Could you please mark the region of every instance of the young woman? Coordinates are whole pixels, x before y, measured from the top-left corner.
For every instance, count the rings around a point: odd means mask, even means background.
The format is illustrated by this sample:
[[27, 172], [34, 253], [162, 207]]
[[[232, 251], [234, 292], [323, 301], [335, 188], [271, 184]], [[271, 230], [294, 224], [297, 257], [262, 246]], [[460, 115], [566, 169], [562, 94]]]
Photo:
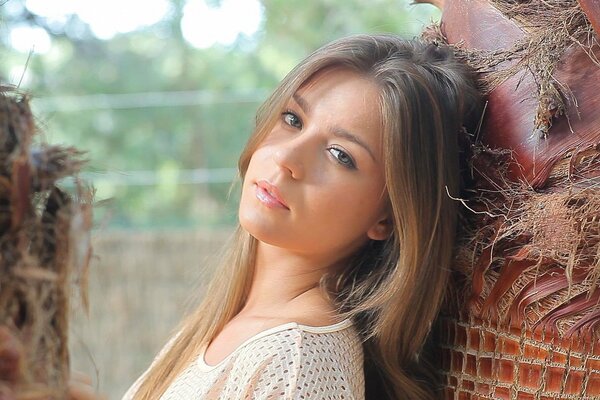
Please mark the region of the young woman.
[[373, 364], [388, 397], [399, 399], [425, 399], [437, 396], [430, 384], [419, 380], [423, 367], [419, 355], [444, 296], [457, 222], [457, 204], [447, 195], [460, 193], [458, 134], [476, 108], [477, 93], [468, 70], [454, 59], [448, 49], [387, 35], [369, 36], [363, 35], [340, 39], [317, 50], [291, 71], [259, 110], [255, 129], [238, 162], [243, 184], [239, 212], [240, 227], [202, 302], [124, 399], [329, 399], [361, 399], [365, 397], [364, 359]]
[[432, 382], [426, 380], [422, 349], [443, 298], [452, 255], [457, 222], [457, 205], [448, 194], [458, 195], [460, 188], [458, 134], [476, 110], [477, 94], [470, 74], [448, 49], [386, 35], [372, 36], [361, 35], [338, 40], [314, 52], [289, 73], [257, 113], [256, 127], [239, 160], [242, 189], [239, 217], [240, 225], [202, 303], [184, 322], [144, 375], [125, 393], [124, 400], [253, 399], [365, 399], [365, 388], [377, 387], [383, 392], [371, 398], [426, 399], [438, 397]]

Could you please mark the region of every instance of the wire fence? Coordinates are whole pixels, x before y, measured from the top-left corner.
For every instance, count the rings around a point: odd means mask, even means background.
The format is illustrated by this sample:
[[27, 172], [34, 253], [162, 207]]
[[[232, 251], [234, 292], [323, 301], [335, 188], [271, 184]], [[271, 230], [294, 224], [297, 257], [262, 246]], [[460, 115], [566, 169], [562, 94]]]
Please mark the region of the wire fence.
[[[78, 177], [85, 181], [95, 184], [102, 184], [106, 183], [117, 186], [155, 186], [164, 182], [164, 174], [157, 170], [142, 170], [138, 171], [118, 171], [96, 172], [84, 172]], [[169, 180], [174, 184], [179, 185], [200, 184], [223, 183], [232, 183], [237, 177], [237, 169], [233, 168], [215, 168], [211, 169], [201, 168], [196, 169], [176, 170], [169, 174]]]
[[[233, 183], [237, 181], [237, 170], [234, 166], [187, 168], [176, 162], [167, 166], [161, 165], [160, 154], [148, 154], [158, 161], [155, 169], [109, 169], [116, 164], [110, 161], [119, 149], [111, 150], [110, 135], [91, 131], [80, 136], [79, 140], [67, 138], [69, 143], [81, 147], [81, 143], [71, 143], [93, 135], [96, 141], [105, 137], [107, 153], [97, 153], [104, 163], [94, 170], [88, 169], [80, 174], [78, 178], [96, 188], [98, 204], [95, 214], [97, 225], [105, 227], [147, 229], [171, 227], [189, 228], [227, 226], [235, 222], [236, 200], [229, 197]], [[113, 113], [122, 113], [137, 109], [149, 109], [147, 119], [164, 126], [164, 114], [159, 115], [162, 109], [173, 109], [168, 114], [184, 120], [190, 117], [188, 106], [198, 106], [198, 110], [224, 106], [230, 107], [232, 113], [240, 113], [239, 105], [259, 105], [267, 95], [267, 89], [253, 89], [242, 91], [225, 91], [203, 90], [78, 95], [31, 98], [31, 105], [36, 115], [51, 116], [50, 122], [67, 124], [74, 117], [80, 120], [110, 111], [115, 124], [123, 120], [115, 118]], [[230, 146], [236, 133], [233, 128], [205, 120], [203, 124], [209, 124], [199, 132], [173, 130], [169, 135], [211, 135], [218, 138], [217, 142], [212, 141], [210, 153], [223, 152], [223, 145]], [[114, 125], [112, 134], [127, 135], [133, 134], [124, 126]], [[48, 127], [50, 132], [68, 129], [72, 131], [74, 126]], [[147, 132], [147, 138], [140, 137], [140, 143], [152, 136], [152, 132]], [[64, 181], [66, 187], [73, 186], [73, 181]]]
[[266, 89], [256, 89], [247, 91], [218, 91], [206, 90], [184, 91], [170, 91], [112, 94], [97, 94], [32, 98], [32, 106], [36, 111], [44, 113], [57, 112], [74, 112], [86, 110], [124, 109], [189, 106], [194, 105], [259, 103], [263, 101], [268, 93]]

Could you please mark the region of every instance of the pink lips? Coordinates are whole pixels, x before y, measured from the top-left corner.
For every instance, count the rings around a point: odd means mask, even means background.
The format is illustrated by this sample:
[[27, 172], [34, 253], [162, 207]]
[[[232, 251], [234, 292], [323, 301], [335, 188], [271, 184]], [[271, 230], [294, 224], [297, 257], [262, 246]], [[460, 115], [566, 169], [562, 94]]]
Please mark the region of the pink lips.
[[261, 203], [270, 208], [278, 208], [289, 209], [289, 208], [283, 199], [277, 187], [271, 184], [265, 180], [261, 180], [256, 182], [256, 196]]

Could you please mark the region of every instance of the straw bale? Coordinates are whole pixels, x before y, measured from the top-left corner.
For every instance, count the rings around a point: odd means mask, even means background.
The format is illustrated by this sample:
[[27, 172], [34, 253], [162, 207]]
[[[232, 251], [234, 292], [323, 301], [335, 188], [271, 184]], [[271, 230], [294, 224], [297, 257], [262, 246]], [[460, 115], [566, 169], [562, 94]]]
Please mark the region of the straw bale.
[[59, 180], [77, 173], [83, 163], [82, 153], [73, 148], [46, 145], [36, 140], [37, 130], [28, 103], [28, 97], [5, 89], [0, 92], [0, 324], [8, 327], [23, 344], [25, 355], [18, 376], [17, 399], [64, 399], [69, 370], [69, 359], [67, 345], [69, 299], [73, 281], [84, 275], [91, 253], [89, 242], [89, 231], [91, 223], [91, 192], [78, 183], [72, 195], [60, 187]]
[[[555, 72], [567, 50], [574, 47], [581, 47], [594, 63], [600, 66], [596, 54], [599, 44], [592, 25], [581, 8], [577, 0], [489, 0], [492, 5], [510, 19], [516, 21], [525, 34], [523, 38], [517, 41], [509, 48], [503, 48], [491, 51], [467, 48], [461, 43], [453, 43], [457, 55], [480, 73], [480, 85], [484, 93], [489, 93], [509, 78], [521, 74], [526, 71], [532, 74], [537, 88], [535, 95], [538, 106], [535, 117], [535, 129], [544, 135], [548, 134], [555, 118], [566, 114], [567, 104], [578, 104], [571, 91], [556, 79]], [[435, 42], [448, 43], [439, 25], [432, 25], [426, 29], [423, 35], [426, 39]]]

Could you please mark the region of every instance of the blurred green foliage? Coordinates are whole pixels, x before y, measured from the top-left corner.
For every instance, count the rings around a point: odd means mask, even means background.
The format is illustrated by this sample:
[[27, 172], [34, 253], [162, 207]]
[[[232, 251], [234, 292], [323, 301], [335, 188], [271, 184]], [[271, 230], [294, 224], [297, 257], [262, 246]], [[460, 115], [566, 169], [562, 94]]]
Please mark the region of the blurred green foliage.
[[[0, 78], [3, 84], [16, 84], [22, 79], [21, 89], [29, 93], [46, 141], [73, 145], [88, 152], [89, 163], [86, 176], [96, 188], [99, 206], [95, 209], [99, 226], [141, 228], [230, 224], [235, 222], [237, 190], [233, 189], [231, 199], [227, 200], [234, 172], [221, 171], [225, 177], [206, 183], [192, 173], [197, 169], [235, 168], [238, 154], [252, 129], [255, 110], [281, 78], [304, 56], [325, 42], [349, 34], [369, 32], [388, 32], [408, 36], [417, 36], [422, 26], [439, 17], [437, 10], [427, 5], [410, 6], [406, 0], [262, 0], [264, 13], [262, 27], [253, 37], [241, 36], [230, 46], [217, 45], [204, 49], [197, 49], [187, 43], [182, 34], [181, 21], [186, 0], [171, 0], [171, 9], [160, 22], [107, 40], [99, 40], [77, 15], [67, 16], [60, 25], [32, 13], [21, 0], [3, 0], [0, 4]], [[29, 55], [11, 48], [10, 33], [15, 26], [41, 26], [51, 38], [51, 48], [46, 53]], [[210, 1], [217, 8], [220, 1]]]

